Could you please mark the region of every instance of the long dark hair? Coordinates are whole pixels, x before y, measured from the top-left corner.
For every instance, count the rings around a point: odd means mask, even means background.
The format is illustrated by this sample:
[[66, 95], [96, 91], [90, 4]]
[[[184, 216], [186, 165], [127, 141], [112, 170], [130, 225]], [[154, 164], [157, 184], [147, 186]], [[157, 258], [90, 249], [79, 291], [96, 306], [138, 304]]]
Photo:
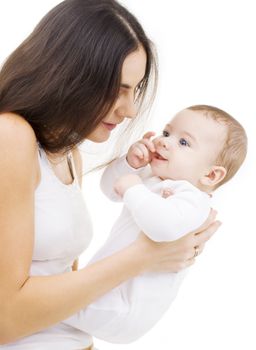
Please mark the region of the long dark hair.
[[84, 140], [106, 115], [117, 98], [119, 90], [122, 65], [127, 55], [142, 45], [147, 55], [146, 73], [140, 87], [139, 99], [143, 101], [152, 72], [155, 71], [156, 64], [151, 42], [135, 17], [115, 0], [65, 0], [50, 11], [40, 22], [28, 38], [12, 53], [3, 66], [0, 73], [0, 113], [7, 112], [17, 113], [30, 123], [40, 144], [49, 152], [67, 151]]

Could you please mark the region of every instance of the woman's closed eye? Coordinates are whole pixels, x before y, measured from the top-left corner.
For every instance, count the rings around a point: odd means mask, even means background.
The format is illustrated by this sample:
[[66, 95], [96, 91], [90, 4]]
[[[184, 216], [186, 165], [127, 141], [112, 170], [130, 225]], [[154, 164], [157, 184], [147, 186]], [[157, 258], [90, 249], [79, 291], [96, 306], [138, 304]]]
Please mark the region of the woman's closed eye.
[[134, 102], [139, 102], [140, 98], [143, 93], [143, 81], [137, 85], [134, 91]]

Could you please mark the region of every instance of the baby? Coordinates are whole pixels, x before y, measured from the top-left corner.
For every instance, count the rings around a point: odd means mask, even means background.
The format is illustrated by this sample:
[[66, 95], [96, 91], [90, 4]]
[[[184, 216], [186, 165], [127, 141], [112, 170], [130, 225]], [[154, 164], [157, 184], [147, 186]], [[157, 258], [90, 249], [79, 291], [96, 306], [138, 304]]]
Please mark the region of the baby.
[[[150, 132], [141, 140], [131, 146], [126, 156], [112, 162], [104, 172], [101, 183], [103, 191], [111, 200], [123, 200], [124, 206], [122, 213], [114, 225], [107, 241], [94, 257], [92, 262], [103, 258], [129, 245], [142, 231], [151, 239], [158, 242], [175, 240], [199, 227], [209, 215], [211, 193], [217, 188], [233, 177], [245, 159], [247, 147], [247, 139], [244, 129], [234, 118], [218, 108], [202, 105], [187, 108], [178, 113], [165, 127], [161, 135], [151, 140], [154, 133]], [[153, 327], [166, 311], [175, 297], [185, 274], [184, 270], [177, 273], [148, 273], [129, 280], [111, 291], [65, 322], [106, 341], [114, 343], [126, 343], [136, 340]], [[198, 247], [195, 247], [193, 258], [199, 253]]]

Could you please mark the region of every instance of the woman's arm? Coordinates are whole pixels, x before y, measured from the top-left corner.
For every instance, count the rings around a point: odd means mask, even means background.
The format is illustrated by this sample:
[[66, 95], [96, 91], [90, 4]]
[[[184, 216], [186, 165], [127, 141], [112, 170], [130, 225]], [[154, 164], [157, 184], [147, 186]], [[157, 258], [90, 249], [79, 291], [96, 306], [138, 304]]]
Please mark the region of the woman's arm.
[[35, 164], [37, 157], [37, 146], [33, 134], [26, 124], [21, 120], [5, 119], [1, 115], [0, 124], [0, 195], [1, 199], [0, 210], [0, 278], [1, 282], [0, 297], [0, 342], [5, 343], [38, 331], [66, 318], [125, 280], [138, 274], [144, 267], [145, 261], [142, 260], [136, 245], [122, 252], [80, 271], [51, 276], [29, 276], [33, 248], [34, 212], [34, 193], [37, 181], [37, 177]]
[[76, 272], [72, 272], [53, 276], [30, 276], [29, 274], [32, 257], [34, 233], [34, 193], [38, 180], [37, 175], [37, 146], [34, 133], [30, 126], [21, 118], [13, 115], [1, 115], [0, 122], [0, 195], [1, 200], [0, 209], [0, 278], [1, 282], [0, 297], [0, 343], [13, 341], [19, 337], [27, 335], [49, 326], [66, 318], [125, 280], [141, 272], [145, 263], [141, 259], [141, 254], [136, 254], [137, 246], [131, 247], [122, 253]]

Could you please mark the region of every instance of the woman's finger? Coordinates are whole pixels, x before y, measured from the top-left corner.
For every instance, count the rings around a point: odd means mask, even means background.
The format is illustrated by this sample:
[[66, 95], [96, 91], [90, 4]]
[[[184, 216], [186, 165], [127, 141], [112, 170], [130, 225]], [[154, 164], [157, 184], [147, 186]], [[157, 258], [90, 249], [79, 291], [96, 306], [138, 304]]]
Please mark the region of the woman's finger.
[[217, 211], [211, 208], [211, 210], [208, 216], [208, 217], [204, 223], [195, 231], [193, 231], [197, 234], [198, 234], [206, 229], [216, 220], [217, 212]]
[[190, 256], [189, 260], [194, 259], [202, 253], [205, 245], [204, 243], [202, 244], [201, 244], [197, 246], [194, 247], [191, 252], [191, 258]]
[[185, 268], [186, 268], [194, 264], [196, 260], [195, 258], [192, 258], [188, 260], [187, 261], [185, 264]]
[[222, 223], [219, 221], [214, 221], [209, 227], [203, 231], [195, 235], [194, 236], [194, 246], [199, 246], [202, 244], [203, 244], [209, 240], [218, 229], [221, 225]]

